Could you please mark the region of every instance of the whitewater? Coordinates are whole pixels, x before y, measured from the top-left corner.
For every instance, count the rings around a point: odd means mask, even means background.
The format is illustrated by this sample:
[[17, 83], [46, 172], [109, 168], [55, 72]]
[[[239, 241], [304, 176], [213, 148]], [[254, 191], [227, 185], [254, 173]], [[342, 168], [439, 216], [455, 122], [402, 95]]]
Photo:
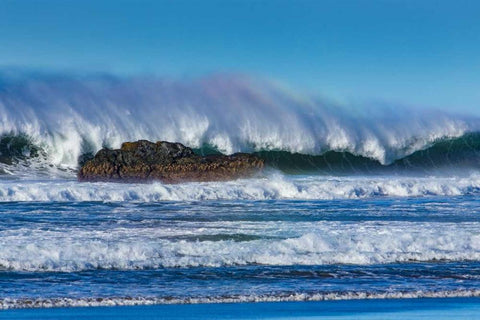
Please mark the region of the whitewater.
[[[0, 309], [88, 306], [306, 301], [364, 299], [478, 297], [480, 284], [480, 117], [378, 102], [333, 102], [326, 99], [302, 95], [275, 82], [239, 75], [218, 75], [193, 79], [165, 79], [154, 77], [119, 77], [108, 75], [47, 74], [4, 70], [0, 72]], [[161, 183], [79, 183], [76, 178], [77, 169], [103, 147], [118, 148], [122, 142], [141, 139], [181, 142], [199, 154], [252, 152], [265, 160], [266, 169], [252, 178], [223, 182], [193, 182], [169, 185]]]

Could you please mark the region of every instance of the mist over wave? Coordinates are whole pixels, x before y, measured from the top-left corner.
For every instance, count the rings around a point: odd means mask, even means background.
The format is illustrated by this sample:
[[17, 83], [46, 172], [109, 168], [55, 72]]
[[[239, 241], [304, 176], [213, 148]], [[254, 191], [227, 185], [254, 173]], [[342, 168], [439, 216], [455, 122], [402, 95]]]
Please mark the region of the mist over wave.
[[102, 146], [119, 147], [121, 142], [140, 139], [177, 141], [194, 148], [209, 145], [225, 153], [272, 150], [313, 155], [319, 155], [329, 151], [345, 152], [377, 161], [384, 166], [424, 148], [442, 139], [459, 137], [467, 133], [480, 131], [480, 119], [466, 116], [394, 106], [382, 107], [356, 105], [340, 106], [317, 99], [298, 95], [269, 82], [238, 75], [219, 75], [190, 80], [168, 80], [152, 77], [120, 78], [112, 76], [83, 76], [0, 72], [0, 162], [9, 164], [13, 159], [42, 158], [49, 164], [61, 167], [76, 168], [82, 155], [98, 151]]

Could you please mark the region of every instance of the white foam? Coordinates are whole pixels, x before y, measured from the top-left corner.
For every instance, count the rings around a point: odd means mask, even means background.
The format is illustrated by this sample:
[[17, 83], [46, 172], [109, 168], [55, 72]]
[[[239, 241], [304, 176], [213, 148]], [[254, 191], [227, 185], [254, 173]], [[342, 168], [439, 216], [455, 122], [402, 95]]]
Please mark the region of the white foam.
[[286, 176], [275, 174], [260, 178], [240, 180], [225, 182], [189, 183], [170, 185], [160, 183], [142, 184], [96, 183], [79, 183], [77, 181], [61, 180], [0, 180], [0, 201], [127, 201], [146, 202], [169, 201], [225, 200], [315, 199], [327, 200], [332, 199], [357, 199], [377, 197], [412, 197], [435, 196], [456, 196], [480, 193], [480, 175], [474, 173], [466, 176], [446, 177], [401, 177], [383, 176], [364, 177]]
[[[221, 221], [204, 224], [193, 221], [174, 225], [170, 224], [130, 228], [110, 226], [101, 230], [80, 230], [74, 227], [24, 228], [0, 231], [0, 266], [5, 269], [31, 271], [76, 271], [96, 269], [110, 269], [131, 270], [167, 267], [193, 267], [200, 266], [211, 267], [258, 264], [265, 265], [281, 265], [378, 264], [399, 262], [445, 260], [451, 261], [480, 260], [480, 223], [394, 222], [383, 223], [373, 222], [347, 223], [327, 221], [309, 222], [235, 222]], [[244, 241], [224, 240], [197, 240], [205, 235], [231, 234], [233, 229], [240, 233], [255, 236], [257, 240]], [[190, 241], [179, 236], [192, 236]]]
[[147, 305], [170, 304], [189, 304], [212, 303], [237, 303], [260, 302], [290, 302], [313, 301], [349, 300], [372, 299], [402, 299], [429, 298], [480, 297], [480, 290], [462, 290], [438, 291], [420, 291], [398, 292], [357, 292], [341, 293], [337, 292], [308, 294], [301, 293], [295, 294], [261, 295], [252, 295], [215, 297], [183, 298], [139, 297], [113, 297], [91, 298], [43, 298], [23, 299], [5, 298], [0, 300], [0, 309], [41, 308], [74, 307], [126, 306]]
[[227, 153], [257, 149], [271, 149], [310, 154], [319, 154], [329, 150], [347, 151], [376, 159], [383, 163], [388, 163], [430, 145], [438, 139], [446, 137], [458, 137], [469, 131], [480, 131], [480, 120], [476, 118], [396, 106], [389, 108], [364, 107], [360, 104], [342, 107], [295, 95], [271, 84], [242, 77], [220, 76], [190, 81], [167, 81], [153, 78], [121, 79], [106, 78], [44, 77], [38, 75], [21, 77], [22, 81], [7, 79], [1, 84], [8, 88], [0, 93], [0, 134], [24, 133], [32, 137], [35, 143], [45, 148], [48, 154], [48, 163], [76, 168], [78, 156], [82, 153], [82, 142], [88, 143], [90, 151], [97, 151], [104, 145], [119, 147], [121, 142], [140, 139], [178, 141], [192, 147], [198, 147], [205, 143], [213, 145]]

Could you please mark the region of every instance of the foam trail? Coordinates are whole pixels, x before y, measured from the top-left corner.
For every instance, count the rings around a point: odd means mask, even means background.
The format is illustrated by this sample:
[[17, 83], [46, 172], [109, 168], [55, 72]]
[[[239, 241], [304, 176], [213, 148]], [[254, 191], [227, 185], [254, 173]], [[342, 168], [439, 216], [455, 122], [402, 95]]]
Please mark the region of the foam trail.
[[404, 299], [427, 298], [480, 297], [480, 290], [447, 290], [445, 291], [422, 291], [400, 292], [354, 292], [346, 293], [336, 292], [308, 294], [300, 293], [296, 294], [264, 295], [249, 295], [228, 297], [182, 298], [141, 297], [71, 298], [67, 297], [63, 298], [44, 298], [22, 299], [0, 299], [0, 309], [39, 308], [79, 307], [120, 306], [155, 305], [162, 304], [188, 304], [211, 303], [236, 303], [259, 302], [321, 301], [342, 300], [375, 299]]
[[340, 106], [293, 94], [271, 83], [242, 76], [214, 76], [193, 80], [171, 81], [154, 78], [117, 78], [110, 76], [77, 77], [71, 76], [12, 73], [0, 73], [0, 135], [11, 134], [25, 134], [45, 150], [48, 163], [58, 166], [75, 168], [81, 153], [98, 151], [103, 145], [118, 147], [124, 141], [141, 139], [178, 141], [194, 148], [209, 144], [227, 153], [257, 150], [282, 150], [307, 154], [320, 154], [329, 150], [345, 151], [375, 159], [385, 164], [428, 146], [440, 138], [457, 137], [469, 132], [480, 131], [480, 120], [476, 118], [430, 111], [422, 111], [405, 108], [365, 108], [360, 105]]

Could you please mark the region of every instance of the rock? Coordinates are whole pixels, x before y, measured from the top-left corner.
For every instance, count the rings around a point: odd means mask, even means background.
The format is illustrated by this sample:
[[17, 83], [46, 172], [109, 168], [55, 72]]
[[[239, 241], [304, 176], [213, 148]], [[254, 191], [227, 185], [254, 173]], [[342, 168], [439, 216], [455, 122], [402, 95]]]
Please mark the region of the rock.
[[93, 159], [87, 161], [78, 172], [78, 181], [105, 181], [128, 182], [144, 182], [157, 180], [167, 183], [175, 183], [191, 181], [219, 181], [230, 180], [250, 176], [264, 167], [264, 161], [254, 155], [243, 153], [237, 153], [229, 156], [223, 155], [212, 155], [204, 157], [194, 154], [193, 150], [179, 143], [173, 143], [161, 141], [155, 143], [145, 140], [141, 140], [134, 142], [124, 142], [120, 149], [113, 150], [104, 148], [97, 153]]

